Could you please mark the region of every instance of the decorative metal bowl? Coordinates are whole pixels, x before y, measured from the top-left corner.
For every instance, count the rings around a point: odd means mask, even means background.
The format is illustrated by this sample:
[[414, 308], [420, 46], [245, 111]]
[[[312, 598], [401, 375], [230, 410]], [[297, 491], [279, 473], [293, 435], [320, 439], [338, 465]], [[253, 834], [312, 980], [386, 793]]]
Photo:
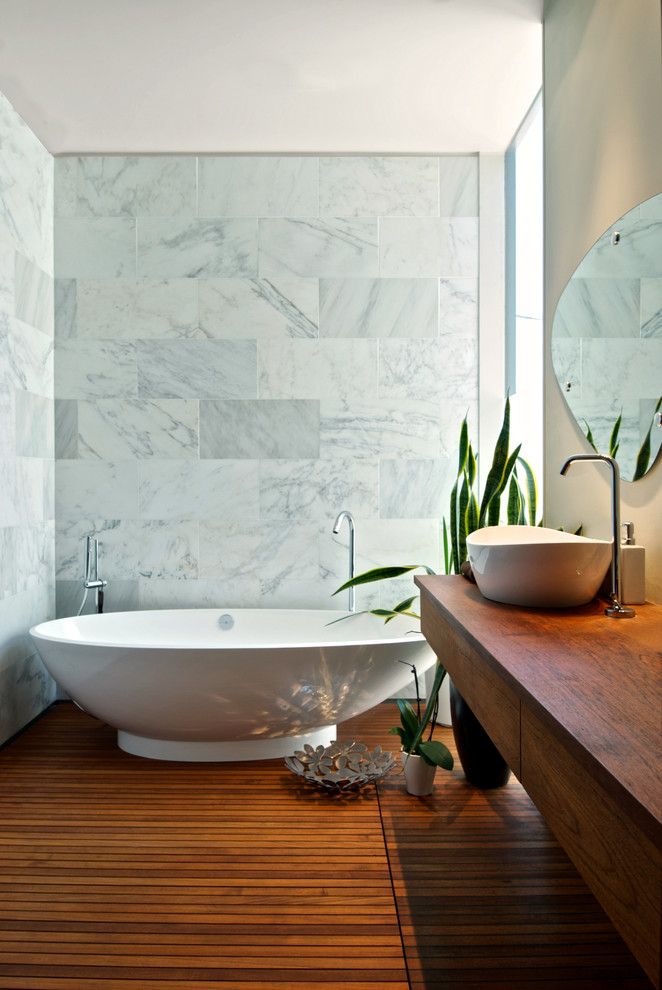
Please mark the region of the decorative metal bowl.
[[371, 752], [367, 745], [359, 742], [341, 743], [336, 741], [325, 747], [320, 745], [315, 748], [307, 744], [285, 760], [286, 767], [307, 782], [333, 792], [348, 792], [373, 782], [384, 776], [397, 764], [392, 753], [383, 751], [378, 744]]

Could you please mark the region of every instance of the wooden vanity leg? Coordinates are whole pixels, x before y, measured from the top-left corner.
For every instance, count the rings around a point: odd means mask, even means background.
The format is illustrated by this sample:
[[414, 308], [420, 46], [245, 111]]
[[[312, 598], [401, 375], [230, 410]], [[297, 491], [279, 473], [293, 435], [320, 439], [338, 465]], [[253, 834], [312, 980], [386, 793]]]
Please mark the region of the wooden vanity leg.
[[508, 781], [512, 772], [465, 700], [451, 680], [450, 687], [451, 718], [455, 741], [462, 766], [467, 780], [473, 785], [482, 789], [503, 787]]

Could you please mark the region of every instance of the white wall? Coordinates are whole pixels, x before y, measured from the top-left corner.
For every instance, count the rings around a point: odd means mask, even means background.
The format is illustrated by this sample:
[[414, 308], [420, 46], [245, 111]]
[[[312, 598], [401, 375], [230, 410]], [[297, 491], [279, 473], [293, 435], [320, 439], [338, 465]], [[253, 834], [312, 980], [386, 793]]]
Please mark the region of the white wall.
[[[550, 525], [583, 523], [588, 534], [609, 537], [608, 481], [600, 466], [575, 466], [572, 476], [562, 479], [557, 469], [569, 454], [590, 450], [567, 408], [553, 373], [550, 344], [553, 315], [560, 295], [583, 255], [610, 224], [638, 203], [662, 191], [662, 74], [660, 50], [660, 0], [548, 0], [545, 7], [544, 41], [545, 159], [546, 347], [545, 394], [546, 516]], [[642, 481], [622, 487], [622, 518], [634, 520], [639, 541], [647, 548], [647, 595], [653, 601], [662, 602], [662, 464], [658, 463]]]

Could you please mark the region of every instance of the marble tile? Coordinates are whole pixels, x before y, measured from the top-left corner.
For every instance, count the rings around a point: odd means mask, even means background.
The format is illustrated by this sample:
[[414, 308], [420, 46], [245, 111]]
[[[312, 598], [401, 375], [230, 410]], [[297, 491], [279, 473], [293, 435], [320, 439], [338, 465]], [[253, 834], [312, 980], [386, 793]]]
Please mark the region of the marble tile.
[[407, 338], [432, 337], [437, 335], [437, 283], [435, 279], [415, 278], [365, 279], [361, 278], [329, 279], [320, 279], [320, 337], [369, 337], [376, 338], [399, 337]]
[[0, 385], [0, 459], [9, 459], [15, 457], [15, 393], [13, 387], [7, 385]]
[[261, 341], [258, 350], [258, 390], [261, 399], [317, 399], [360, 400], [364, 395], [377, 395], [378, 369], [378, 342], [374, 340], [342, 339], [323, 340]]
[[639, 216], [644, 219], [651, 219], [662, 220], [662, 192], [639, 205]]
[[[139, 608], [138, 580], [120, 580], [114, 579], [104, 590], [104, 612], [132, 611]], [[81, 580], [57, 580], [56, 585], [56, 618], [76, 616], [82, 602]], [[94, 599], [90, 593], [82, 614], [89, 614], [95, 610]]]
[[276, 527], [268, 523], [246, 526], [229, 524], [217, 520], [200, 524], [200, 553], [199, 572], [201, 578], [220, 578], [224, 584], [235, 584], [244, 594], [262, 597], [275, 596], [284, 588], [296, 582], [312, 584], [319, 579], [319, 560], [316, 523], [286, 522]]
[[239, 584], [220, 578], [187, 581], [175, 580], [158, 580], [140, 578], [139, 583], [139, 609], [218, 608], [228, 610], [235, 608], [260, 608], [259, 589], [254, 585], [248, 588], [244, 582]]
[[137, 274], [142, 277], [157, 278], [239, 276], [249, 277], [257, 275], [257, 220], [238, 218], [222, 220], [139, 219], [137, 234]]
[[41, 525], [29, 527], [21, 526], [16, 527], [16, 555], [17, 577], [17, 593], [28, 590], [42, 584], [52, 582], [54, 578], [54, 535], [52, 522], [47, 522]]
[[56, 569], [58, 580], [80, 580], [83, 572], [84, 560], [84, 542], [86, 535], [93, 533], [99, 541], [100, 573], [109, 583], [109, 589], [116, 580], [137, 582], [140, 577], [188, 579], [196, 579], [198, 572], [198, 522], [183, 521], [100, 519], [93, 516], [58, 523]]
[[74, 459], [78, 457], [78, 404], [77, 400], [55, 399], [54, 406], [54, 427], [55, 457], [59, 459]]
[[254, 339], [313, 338], [318, 336], [318, 281], [311, 278], [241, 279], [227, 278], [200, 280], [198, 286], [200, 329], [209, 337], [242, 338]]
[[55, 277], [76, 279], [113, 278], [136, 275], [136, 222], [133, 218], [117, 217], [105, 218], [59, 218], [55, 230]]
[[[660, 243], [662, 243], [662, 220], [653, 218], [632, 219], [628, 217], [613, 226], [596, 243], [587, 254], [576, 270], [575, 277], [584, 278], [635, 278], [660, 277], [662, 273], [662, 262], [660, 256]], [[620, 242], [616, 245], [611, 244], [612, 233], [616, 228], [621, 234]]]
[[17, 590], [18, 568], [16, 543], [17, 529], [15, 525], [0, 527], [0, 600], [8, 598], [16, 594]]
[[566, 287], [559, 301], [554, 318], [553, 331], [555, 337], [588, 338], [640, 337], [640, 283], [638, 279], [595, 278], [583, 278], [573, 277]]
[[582, 341], [582, 399], [590, 400], [613, 395], [623, 401], [659, 396], [661, 391], [662, 347], [662, 337], [635, 339], [591, 339]]
[[439, 335], [444, 338], [450, 337], [476, 339], [478, 334], [478, 278], [441, 278], [439, 282]]
[[18, 456], [24, 456], [46, 458], [53, 457], [53, 402], [51, 398], [36, 395], [17, 389], [15, 396], [15, 420], [16, 452]]
[[136, 458], [198, 458], [198, 401], [171, 399], [146, 400], [126, 399], [111, 399], [92, 402], [82, 401], [78, 403], [77, 428], [77, 456], [83, 458], [98, 458], [104, 460], [120, 460]]
[[343, 157], [320, 157], [320, 215], [333, 217], [406, 216], [439, 216], [439, 184], [438, 157], [376, 156], [359, 156]]
[[422, 460], [394, 460], [384, 459], [380, 461], [380, 517], [386, 519], [393, 518], [434, 519], [441, 520], [442, 516], [448, 516], [448, 502], [451, 490], [454, 483], [457, 469], [456, 460], [449, 458]]
[[322, 401], [321, 406], [321, 424], [320, 451], [323, 458], [364, 458], [383, 457], [424, 459], [438, 456], [440, 443], [439, 411], [435, 402], [392, 400], [368, 401], [347, 404], [334, 401]]
[[[29, 590], [0, 601], [0, 627], [2, 634], [0, 641], [0, 669], [5, 670], [13, 665], [29, 658], [34, 650], [34, 646], [28, 632], [33, 625], [53, 617], [54, 611], [54, 598], [52, 582], [36, 586]], [[3, 567], [0, 559], [0, 573]]]
[[641, 280], [641, 296], [640, 331], [642, 337], [662, 337], [662, 278], [646, 278]]
[[53, 483], [54, 465], [52, 460], [34, 457], [18, 457], [16, 461], [16, 492], [17, 524], [26, 527], [38, 527], [53, 520]]
[[107, 340], [88, 340], [75, 338], [58, 342], [55, 361], [55, 391], [59, 399], [80, 399], [122, 397], [129, 398], [137, 395], [138, 377], [135, 345], [131, 342]]
[[17, 253], [15, 257], [15, 285], [14, 289], [15, 303], [15, 316], [20, 320], [52, 336], [54, 331], [53, 292], [53, 278], [24, 256]]
[[138, 383], [140, 396], [147, 398], [249, 398], [257, 395], [257, 360], [255, 341], [211, 340], [188, 340], [184, 341], [139, 341], [137, 345]]
[[319, 402], [302, 400], [280, 401], [262, 399], [253, 401], [201, 401], [200, 406], [200, 457], [205, 458], [235, 458], [240, 459], [317, 457], [319, 453]]
[[56, 696], [56, 685], [45, 669], [38, 655], [34, 654], [0, 670], [0, 740], [7, 740], [50, 705]]
[[318, 216], [318, 159], [313, 156], [229, 156], [203, 156], [199, 158], [199, 200], [198, 213], [200, 217]]
[[118, 279], [114, 280], [79, 280], [77, 287], [77, 308], [76, 333], [82, 337], [107, 338], [151, 338], [162, 339], [188, 337], [196, 333], [198, 324], [197, 311], [196, 282], [191, 279], [148, 280]]
[[450, 276], [476, 277], [478, 273], [478, 220], [470, 218], [437, 219], [427, 218], [397, 218], [385, 217], [380, 222], [380, 271], [382, 276]]
[[15, 260], [16, 252], [12, 243], [3, 241], [1, 229], [0, 232], [0, 310], [12, 315], [15, 311]]
[[582, 343], [580, 339], [558, 338], [554, 335], [551, 342], [551, 351], [554, 370], [561, 389], [570, 404], [575, 398], [580, 399], [582, 392], [581, 361], [581, 351]]
[[440, 184], [439, 213], [440, 217], [477, 217], [479, 213], [478, 186], [478, 177], [479, 161], [477, 155], [467, 156], [458, 156], [450, 155], [439, 157], [439, 180]]
[[53, 338], [30, 326], [0, 313], [0, 387], [13, 387], [44, 396], [53, 396]]
[[[431, 340], [384, 340], [380, 342], [379, 357], [379, 399], [414, 399], [440, 401], [444, 393], [443, 370], [448, 358], [447, 346], [438, 339]], [[467, 348], [467, 341], [462, 341], [463, 348]]]
[[241, 460], [167, 461], [154, 459], [140, 462], [140, 513], [143, 518], [170, 520], [193, 520], [221, 518], [231, 522], [256, 520], [258, 515], [258, 465], [255, 461]]
[[17, 250], [50, 274], [53, 269], [53, 159], [4, 96], [0, 93], [0, 133], [2, 137], [2, 155], [0, 159], [0, 232], [4, 231]]
[[378, 272], [378, 235], [376, 219], [267, 219], [259, 221], [259, 273], [261, 277], [284, 276], [293, 275], [315, 277], [376, 276]]
[[376, 459], [361, 459], [336, 457], [332, 459], [298, 460], [265, 460], [260, 463], [260, 517], [263, 521], [296, 520], [303, 522], [328, 522], [331, 528], [338, 511], [345, 506], [359, 517], [377, 516], [378, 466]]
[[54, 279], [54, 331], [56, 339], [65, 339], [75, 336], [77, 332], [77, 279]]
[[73, 518], [83, 518], [92, 511], [101, 518], [136, 518], [138, 514], [138, 461], [108, 462], [85, 460], [58, 460], [55, 465], [55, 517], [62, 521]]
[[18, 507], [16, 474], [17, 470], [17, 457], [13, 457], [0, 459], [0, 528], [4, 528], [16, 526], [18, 522]]
[[55, 209], [57, 217], [194, 217], [196, 208], [196, 156], [161, 156], [155, 155], [125, 156], [109, 155], [55, 159], [57, 178]]

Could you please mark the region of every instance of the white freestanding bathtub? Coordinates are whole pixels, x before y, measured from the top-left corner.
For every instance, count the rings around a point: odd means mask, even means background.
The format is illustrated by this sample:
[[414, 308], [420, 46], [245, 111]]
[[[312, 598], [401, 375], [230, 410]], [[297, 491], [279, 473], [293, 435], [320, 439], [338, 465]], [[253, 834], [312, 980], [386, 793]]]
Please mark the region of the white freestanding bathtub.
[[204, 609], [124, 612], [59, 619], [36, 625], [30, 632], [47, 670], [80, 707], [118, 729], [118, 746], [132, 754], [159, 759], [211, 761], [259, 759], [285, 756], [306, 742], [327, 744], [336, 737], [336, 723], [365, 711], [403, 689], [411, 681], [411, 670], [399, 660], [415, 665], [420, 675], [434, 664], [436, 659], [411, 618], [401, 617], [387, 624], [371, 615], [356, 615], [330, 625], [342, 612], [295, 610]]

